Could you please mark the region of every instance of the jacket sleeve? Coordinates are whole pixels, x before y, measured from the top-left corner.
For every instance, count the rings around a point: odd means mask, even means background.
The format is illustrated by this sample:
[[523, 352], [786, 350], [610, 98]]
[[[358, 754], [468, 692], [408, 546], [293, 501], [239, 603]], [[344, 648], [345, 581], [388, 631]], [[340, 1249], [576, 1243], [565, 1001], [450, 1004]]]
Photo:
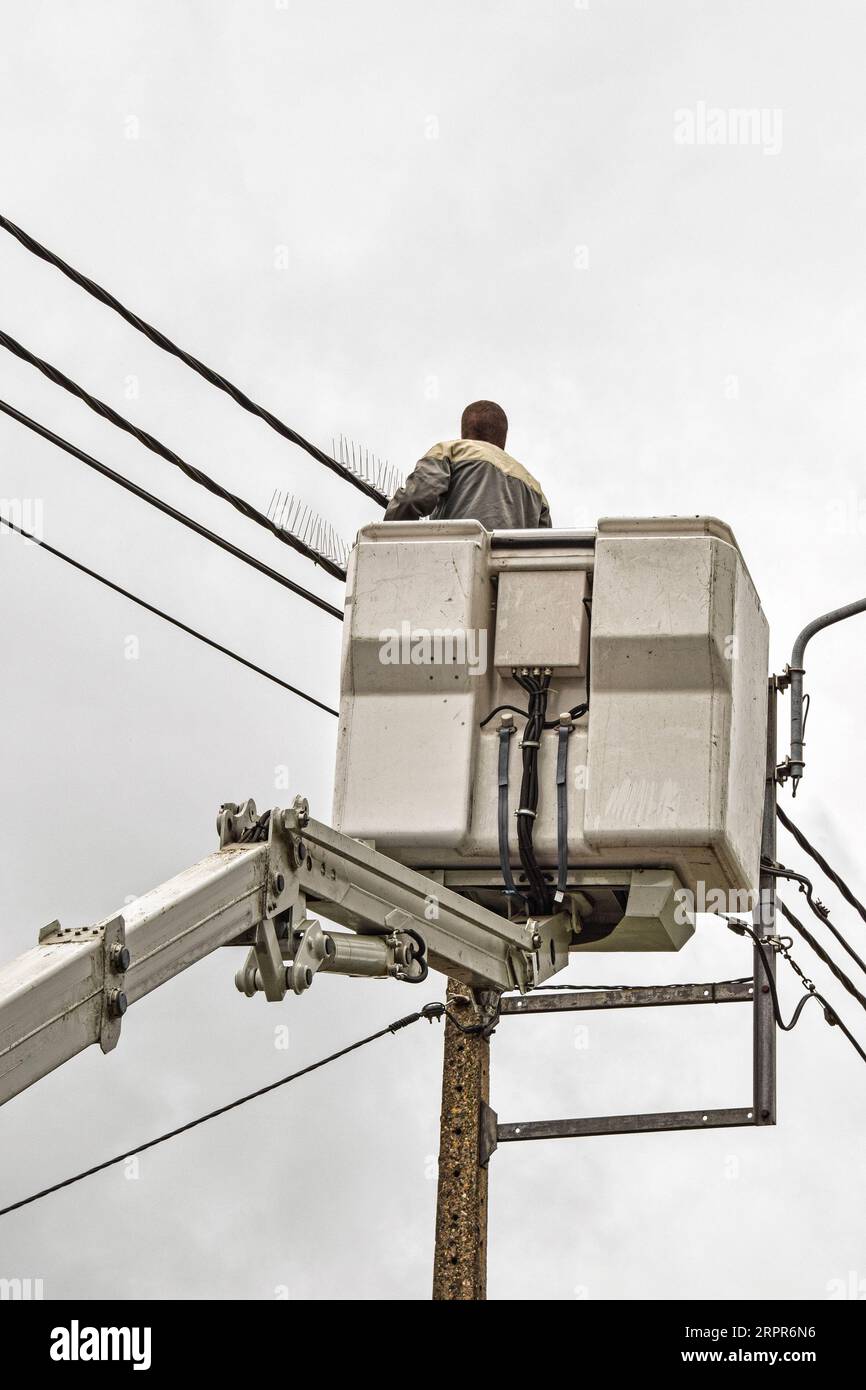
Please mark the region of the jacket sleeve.
[[385, 521], [414, 520], [429, 516], [449, 487], [451, 479], [451, 461], [445, 456], [436, 457], [427, 455], [418, 462], [403, 487], [396, 492], [387, 507], [384, 516]]
[[539, 528], [551, 528], [552, 525], [548, 503], [545, 500], [540, 511], [538, 523]]

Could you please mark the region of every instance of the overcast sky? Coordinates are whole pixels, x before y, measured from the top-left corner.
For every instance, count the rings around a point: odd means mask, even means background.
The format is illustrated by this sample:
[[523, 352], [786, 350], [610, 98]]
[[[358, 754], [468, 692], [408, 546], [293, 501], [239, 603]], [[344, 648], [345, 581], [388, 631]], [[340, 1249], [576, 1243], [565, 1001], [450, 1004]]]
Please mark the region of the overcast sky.
[[[864, 593], [864, 199], [866, 18], [857, 0], [653, 0], [438, 0], [309, 0], [7, 0], [0, 9], [0, 210], [323, 447], [342, 431], [406, 471], [433, 441], [457, 435], [462, 406], [481, 395], [502, 401], [512, 422], [508, 449], [542, 480], [557, 525], [592, 527], [601, 515], [714, 513], [733, 525], [768, 615], [776, 671], [806, 620]], [[319, 819], [329, 818], [335, 722], [5, 532], [0, 539], [3, 628], [0, 955], [9, 959], [33, 945], [42, 924], [93, 922], [212, 850], [218, 804], [252, 795], [263, 808], [305, 793]], [[2, 1221], [0, 1276], [43, 1278], [46, 1296], [427, 1298], [431, 1275], [442, 1032], [423, 1024], [143, 1157], [137, 1179], [117, 1168]], [[842, 1281], [866, 1279], [862, 1185], [866, 1169], [866, 1071], [813, 1005], [780, 1043], [779, 1127], [507, 1145], [491, 1162], [489, 1293], [492, 1298], [826, 1297]], [[222, 951], [134, 1007], [109, 1058], [93, 1047], [0, 1111], [0, 1206], [310, 1061], [418, 1006], [400, 984], [326, 979], [279, 1007], [235, 992], [236, 952]], [[331, 704], [337, 699], [340, 625], [214, 549], [2, 416], [0, 496], [41, 507], [46, 540]], [[1, 234], [2, 327], [261, 508], [278, 485], [302, 497], [349, 539], [378, 509]], [[750, 1014], [732, 1008], [505, 1021], [492, 1043], [492, 1102], [503, 1120], [750, 1104]], [[809, 771], [794, 809], [842, 873], [862, 889], [864, 618], [817, 638], [810, 652]], [[0, 353], [0, 396], [338, 604], [340, 587], [9, 355]], [[591, 956], [567, 978], [608, 983], [725, 978], [751, 971], [749, 950], [706, 918], [678, 957]], [[763, 113], [750, 142], [709, 143], [739, 107]], [[814, 966], [815, 978], [864, 1037], [856, 1005]], [[863, 924], [821, 887], [852, 939]], [[280, 1024], [290, 1027], [289, 1052], [274, 1047]], [[786, 1011], [797, 992], [782, 967]], [[783, 836], [779, 856], [803, 865]]]

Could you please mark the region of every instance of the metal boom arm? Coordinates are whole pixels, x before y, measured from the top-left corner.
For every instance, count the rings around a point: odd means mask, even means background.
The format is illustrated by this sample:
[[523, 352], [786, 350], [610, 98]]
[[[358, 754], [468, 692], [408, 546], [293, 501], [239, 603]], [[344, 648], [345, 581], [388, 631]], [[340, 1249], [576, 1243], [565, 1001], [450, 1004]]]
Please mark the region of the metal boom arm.
[[[475, 904], [445, 886], [308, 817], [305, 801], [297, 797], [292, 809], [258, 817], [253, 802], [223, 806], [219, 817], [220, 849], [132, 903], [121, 913], [87, 928], [62, 929], [56, 921], [40, 933], [39, 945], [0, 970], [0, 1105], [96, 1041], [107, 1052], [117, 1045], [123, 1013], [136, 1001], [221, 946], [248, 945], [248, 961], [236, 977], [238, 988], [276, 1000], [308, 988], [316, 972], [387, 976], [412, 981], [423, 977], [427, 960], [436, 969], [483, 989], [530, 989], [561, 968], [567, 958], [572, 923], [563, 915], [518, 924]], [[326, 932], [307, 915], [309, 907], [361, 935]]]

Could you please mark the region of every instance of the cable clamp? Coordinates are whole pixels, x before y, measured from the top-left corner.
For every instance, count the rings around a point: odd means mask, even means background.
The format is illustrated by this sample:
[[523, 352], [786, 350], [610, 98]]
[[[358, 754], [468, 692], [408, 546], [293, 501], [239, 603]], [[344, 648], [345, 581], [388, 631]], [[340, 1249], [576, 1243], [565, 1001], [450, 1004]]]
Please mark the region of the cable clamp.
[[440, 1019], [445, 1012], [445, 1005], [435, 1002], [426, 1005], [417, 1012], [396, 1020], [387, 1026], [387, 1030], [393, 1034], [425, 1018], [430, 1022]]

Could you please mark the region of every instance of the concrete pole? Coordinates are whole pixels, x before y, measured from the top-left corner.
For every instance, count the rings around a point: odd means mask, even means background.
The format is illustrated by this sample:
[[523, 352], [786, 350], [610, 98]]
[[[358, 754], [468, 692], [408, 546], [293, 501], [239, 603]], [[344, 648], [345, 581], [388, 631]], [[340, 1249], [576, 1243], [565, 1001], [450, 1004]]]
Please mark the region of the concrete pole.
[[[433, 1300], [486, 1300], [487, 1197], [488, 1181], [487, 1167], [481, 1167], [479, 1151], [481, 1108], [489, 1102], [489, 1038], [480, 1034], [465, 1035], [449, 1018], [445, 1020], [443, 1074], [433, 1288]], [[477, 1026], [481, 1017], [466, 985], [449, 978], [447, 995], [450, 1011], [467, 1027]]]

